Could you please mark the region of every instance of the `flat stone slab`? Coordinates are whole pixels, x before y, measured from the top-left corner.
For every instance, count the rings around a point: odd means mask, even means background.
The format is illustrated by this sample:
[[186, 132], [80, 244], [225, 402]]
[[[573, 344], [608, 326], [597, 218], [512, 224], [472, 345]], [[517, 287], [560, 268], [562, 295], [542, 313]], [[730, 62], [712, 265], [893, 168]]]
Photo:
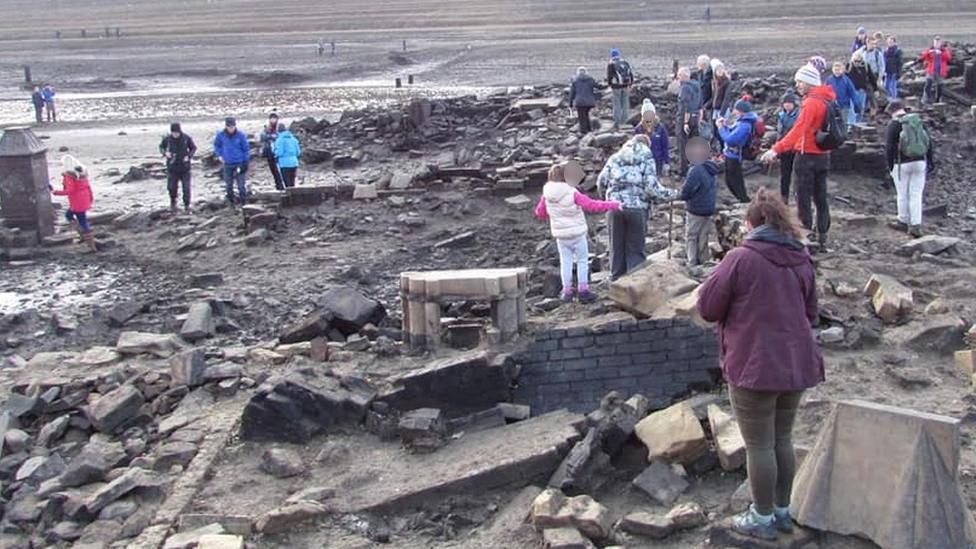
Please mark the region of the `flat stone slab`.
[[797, 522], [811, 528], [867, 538], [887, 549], [919, 549], [937, 547], [970, 547], [976, 544], [976, 523], [969, 511], [958, 480], [960, 446], [959, 419], [862, 401], [845, 401], [839, 403], [819, 434], [817, 441], [796, 477], [791, 505]]
[[332, 502], [340, 512], [357, 512], [377, 510], [424, 501], [450, 494], [479, 493], [495, 488], [512, 485], [527, 485], [535, 481], [543, 481], [559, 463], [571, 446], [581, 436], [575, 426], [584, 421], [583, 416], [560, 410], [499, 428], [476, 432], [453, 441], [433, 454], [419, 455], [404, 454], [402, 466], [368, 485], [339, 494]]

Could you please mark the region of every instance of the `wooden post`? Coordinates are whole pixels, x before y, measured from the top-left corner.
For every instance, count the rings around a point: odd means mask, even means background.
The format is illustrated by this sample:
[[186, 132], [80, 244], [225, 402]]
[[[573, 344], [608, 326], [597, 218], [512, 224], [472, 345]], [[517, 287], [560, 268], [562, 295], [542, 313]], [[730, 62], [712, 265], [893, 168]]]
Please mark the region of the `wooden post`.
[[409, 85], [413, 85], [414, 83], [414, 75], [410, 74], [409, 76], [408, 74], [408, 83]]
[[25, 82], [28, 84], [32, 84], [32, 79], [31, 68], [28, 64], [23, 66]]
[[399, 89], [402, 87], [402, 83], [401, 78], [396, 78], [395, 81], [395, 88]]
[[967, 94], [973, 97], [976, 97], [976, 63], [970, 62], [965, 65], [964, 72], [964, 88]]
[[677, 59], [673, 59], [672, 70], [672, 77], [673, 79], [677, 79], [677, 75], [679, 68], [679, 60]]

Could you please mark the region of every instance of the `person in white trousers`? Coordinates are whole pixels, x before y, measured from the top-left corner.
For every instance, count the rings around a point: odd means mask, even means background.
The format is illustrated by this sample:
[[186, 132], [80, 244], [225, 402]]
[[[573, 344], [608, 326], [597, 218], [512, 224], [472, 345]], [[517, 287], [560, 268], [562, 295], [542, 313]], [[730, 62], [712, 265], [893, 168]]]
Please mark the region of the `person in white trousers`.
[[[922, 236], [922, 221], [923, 195], [926, 183], [926, 177], [935, 167], [933, 160], [933, 144], [926, 131], [924, 142], [927, 146], [913, 152], [905, 150], [913, 147], [906, 147], [903, 141], [903, 131], [908, 125], [908, 116], [919, 116], [915, 114], [909, 114], [903, 102], [897, 98], [889, 102], [887, 110], [893, 117], [886, 130], [886, 150], [887, 164], [897, 192], [897, 220], [889, 224], [893, 229], [906, 232], [916, 238]], [[925, 154], [919, 154], [923, 149]]]

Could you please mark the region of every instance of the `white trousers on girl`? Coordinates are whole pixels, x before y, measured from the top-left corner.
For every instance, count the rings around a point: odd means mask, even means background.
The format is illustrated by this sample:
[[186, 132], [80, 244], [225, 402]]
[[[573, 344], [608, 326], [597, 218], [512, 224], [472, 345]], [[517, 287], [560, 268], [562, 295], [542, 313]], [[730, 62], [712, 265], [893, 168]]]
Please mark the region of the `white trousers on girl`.
[[913, 226], [922, 225], [923, 194], [925, 186], [927, 165], [925, 160], [921, 160], [894, 165], [891, 174], [895, 183], [897, 195], [898, 221]]

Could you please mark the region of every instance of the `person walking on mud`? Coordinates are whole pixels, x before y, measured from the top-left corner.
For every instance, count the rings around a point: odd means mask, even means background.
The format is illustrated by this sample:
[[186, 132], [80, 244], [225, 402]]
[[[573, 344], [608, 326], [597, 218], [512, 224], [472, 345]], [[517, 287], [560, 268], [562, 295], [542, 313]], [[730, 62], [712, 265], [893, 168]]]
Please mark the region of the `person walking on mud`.
[[588, 74], [585, 67], [578, 67], [576, 76], [571, 83], [569, 103], [571, 109], [575, 108], [577, 115], [579, 132], [581, 136], [591, 132], [590, 115], [590, 111], [596, 104], [596, 100], [595, 89], [596, 83], [593, 77]]
[[87, 168], [71, 155], [65, 155], [62, 159], [62, 189], [52, 191], [55, 196], [66, 196], [68, 200], [68, 207], [65, 212], [65, 216], [70, 225], [79, 233], [80, 241], [86, 244], [91, 252], [97, 251], [97, 244], [94, 239], [88, 220], [87, 214], [93, 203], [93, 195], [88, 178]]
[[170, 211], [177, 212], [177, 199], [181, 187], [184, 210], [187, 214], [191, 212], [191, 164], [197, 148], [192, 138], [183, 132], [179, 123], [174, 122], [170, 126], [170, 133], [164, 137], [159, 146], [160, 153], [165, 157], [167, 176], [167, 185], [170, 201]]
[[34, 86], [31, 96], [31, 101], [35, 114], [35, 120], [37, 124], [43, 123], [44, 98], [39, 86]]
[[719, 338], [722, 342], [720, 363], [734, 413], [746, 446], [748, 480], [754, 501], [745, 512], [733, 518], [732, 528], [740, 534], [773, 541], [782, 533], [792, 532], [793, 524], [789, 508], [796, 465], [792, 436], [793, 424], [804, 391], [825, 381], [824, 359], [811, 331], [819, 316], [815, 268], [810, 255], [801, 241], [802, 232], [776, 191], [760, 188], [747, 210], [746, 226], [749, 231], [742, 245], [728, 253], [714, 272], [701, 286], [697, 308], [704, 320], [718, 323]]
[[277, 138], [273, 144], [272, 151], [281, 174], [284, 189], [294, 187], [299, 160], [301, 153], [301, 148], [298, 140], [286, 127], [283, 123], [279, 123], [277, 129]]
[[266, 160], [274, 181], [275, 190], [284, 190], [283, 178], [273, 150], [275, 141], [278, 137], [279, 118], [277, 113], [272, 112], [269, 116], [267, 123], [260, 134], [261, 154]]
[[[799, 69], [794, 76], [796, 92], [803, 97], [799, 115], [793, 127], [786, 135], [781, 137], [762, 158], [763, 163], [770, 164], [780, 154], [791, 152], [796, 153], [794, 164], [797, 204], [800, 221], [808, 231], [816, 229], [816, 237], [822, 248], [826, 248], [831, 221], [827, 183], [829, 168], [829, 150], [822, 148], [817, 136], [825, 126], [831, 102], [835, 101], [836, 96], [830, 85], [823, 85], [818, 69], [808, 64]], [[816, 226], [814, 222], [811, 203], [816, 203]]]
[[[246, 176], [249, 165], [250, 155], [249, 144], [246, 136], [237, 129], [236, 119], [228, 116], [225, 120], [225, 128], [216, 135], [213, 147], [215, 155], [219, 162], [223, 164], [223, 177], [225, 182], [226, 198], [229, 207], [234, 209], [237, 203], [246, 204], [247, 197]], [[235, 181], [239, 197], [235, 203], [234, 191]]]
[[629, 119], [630, 97], [630, 89], [634, 80], [632, 68], [627, 61], [623, 60], [619, 49], [613, 48], [610, 53], [610, 61], [607, 66], [607, 81], [612, 93], [613, 123], [613, 129], [616, 130], [625, 125]]
[[918, 114], [908, 112], [902, 101], [896, 98], [889, 103], [887, 111], [892, 117], [885, 133], [887, 168], [895, 184], [897, 196], [897, 220], [890, 225], [897, 230], [905, 232], [916, 238], [922, 236], [923, 195], [926, 182], [926, 174], [935, 169], [933, 158], [933, 142]]
[[46, 112], [46, 118], [48, 122], [57, 122], [57, 112], [55, 104], [55, 96], [56, 94], [54, 89], [49, 83], [41, 90]]

